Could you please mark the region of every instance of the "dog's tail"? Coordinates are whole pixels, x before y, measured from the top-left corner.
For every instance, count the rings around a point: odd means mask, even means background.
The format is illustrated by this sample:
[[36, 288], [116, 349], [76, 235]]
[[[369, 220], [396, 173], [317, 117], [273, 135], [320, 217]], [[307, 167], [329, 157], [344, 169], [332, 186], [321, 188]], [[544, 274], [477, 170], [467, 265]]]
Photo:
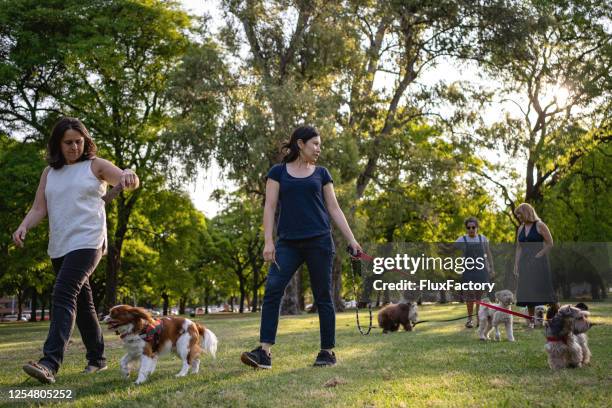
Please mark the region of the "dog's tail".
[[216, 336], [210, 329], [206, 328], [199, 324], [197, 324], [198, 331], [202, 339], [201, 342], [201, 347], [207, 352], [214, 358], [216, 358], [216, 354], [218, 345], [218, 340]]

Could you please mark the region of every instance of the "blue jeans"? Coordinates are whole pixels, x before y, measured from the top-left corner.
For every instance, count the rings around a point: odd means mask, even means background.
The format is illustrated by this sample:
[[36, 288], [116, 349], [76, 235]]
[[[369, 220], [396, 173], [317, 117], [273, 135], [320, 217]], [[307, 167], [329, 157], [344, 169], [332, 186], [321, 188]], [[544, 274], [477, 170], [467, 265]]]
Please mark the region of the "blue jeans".
[[44, 357], [38, 362], [44, 365], [55, 373], [59, 370], [67, 345], [72, 333], [75, 321], [79, 329], [84, 344], [87, 351], [86, 356], [88, 364], [100, 367], [105, 365], [104, 346], [102, 331], [96, 313], [89, 281], [89, 277], [94, 271], [102, 255], [102, 249], [81, 249], [70, 252], [61, 258], [51, 259], [54, 270], [57, 276], [52, 295], [52, 316], [48, 336], [43, 348]]
[[275, 264], [271, 265], [268, 274], [263, 302], [260, 332], [260, 342], [274, 344], [279, 320], [280, 303], [286, 287], [297, 270], [305, 261], [309, 271], [312, 290], [319, 317], [321, 344], [321, 349], [329, 349], [335, 346], [335, 310], [332, 295], [332, 267], [335, 249], [331, 233], [316, 237], [299, 240], [279, 240], [276, 244], [276, 260], [281, 270]]

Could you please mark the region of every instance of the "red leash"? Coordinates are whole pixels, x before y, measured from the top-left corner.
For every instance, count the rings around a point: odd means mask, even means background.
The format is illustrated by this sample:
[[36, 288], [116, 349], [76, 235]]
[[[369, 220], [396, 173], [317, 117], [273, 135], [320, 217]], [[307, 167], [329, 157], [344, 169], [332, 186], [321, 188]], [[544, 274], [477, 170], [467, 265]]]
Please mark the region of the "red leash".
[[[535, 320], [535, 317], [524, 314], [507, 309], [494, 305], [479, 301], [474, 302], [482, 306], [488, 307], [495, 310], [520, 317], [530, 320]], [[374, 258], [362, 251], [356, 252], [358, 253], [354, 255], [350, 246], [347, 249], [352, 259], [368, 261], [372, 261]], [[403, 272], [396, 269], [392, 271]]]
[[486, 303], [479, 301], [475, 301], [477, 304], [499, 311], [509, 314], [528, 319], [529, 320], [533, 320], [535, 316], [531, 316], [517, 312], [494, 305]]
[[368, 261], [372, 261], [374, 258], [364, 252], [360, 251], [358, 251], [356, 255], [353, 255], [352, 250], [349, 246], [348, 249], [347, 249], [351, 258], [356, 259]]

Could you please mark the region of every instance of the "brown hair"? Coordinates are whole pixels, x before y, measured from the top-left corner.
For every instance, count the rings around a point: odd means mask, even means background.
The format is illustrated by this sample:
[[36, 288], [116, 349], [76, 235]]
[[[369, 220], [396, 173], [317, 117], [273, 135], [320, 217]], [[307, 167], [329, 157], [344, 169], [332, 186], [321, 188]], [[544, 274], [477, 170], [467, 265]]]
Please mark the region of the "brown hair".
[[55, 169], [60, 169], [67, 163], [61, 151], [61, 141], [64, 135], [67, 130], [74, 130], [80, 133], [84, 139], [84, 150], [82, 155], [77, 161], [83, 161], [88, 160], [96, 156], [97, 148], [87, 129], [79, 119], [70, 117], [63, 117], [58, 120], [54, 126], [49, 140], [47, 146], [47, 155], [46, 159], [49, 165], [50, 166]]
[[477, 228], [479, 227], [479, 223], [477, 218], [472, 216], [465, 219], [464, 224], [465, 227], [469, 226], [468, 225], [468, 223], [475, 223], [475, 224]]

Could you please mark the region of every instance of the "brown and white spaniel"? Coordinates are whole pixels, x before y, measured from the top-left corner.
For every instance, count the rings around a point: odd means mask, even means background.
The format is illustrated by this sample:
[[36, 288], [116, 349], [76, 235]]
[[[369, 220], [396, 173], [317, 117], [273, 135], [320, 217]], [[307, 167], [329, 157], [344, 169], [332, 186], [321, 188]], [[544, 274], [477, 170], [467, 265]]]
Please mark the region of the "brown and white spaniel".
[[183, 363], [180, 371], [176, 376], [181, 377], [186, 375], [191, 366], [191, 372], [195, 374], [199, 371], [200, 355], [202, 351], [208, 352], [215, 359], [218, 342], [216, 335], [209, 329], [188, 319], [180, 317], [166, 317], [156, 320], [143, 308], [126, 305], [117, 305], [112, 308], [103, 321], [108, 324], [108, 328], [114, 330], [122, 339], [127, 353], [121, 359], [120, 363], [121, 373], [128, 378], [133, 364], [140, 362], [139, 372], [135, 384], [142, 384], [155, 369], [157, 361], [159, 355], [173, 351], [181, 358]]

